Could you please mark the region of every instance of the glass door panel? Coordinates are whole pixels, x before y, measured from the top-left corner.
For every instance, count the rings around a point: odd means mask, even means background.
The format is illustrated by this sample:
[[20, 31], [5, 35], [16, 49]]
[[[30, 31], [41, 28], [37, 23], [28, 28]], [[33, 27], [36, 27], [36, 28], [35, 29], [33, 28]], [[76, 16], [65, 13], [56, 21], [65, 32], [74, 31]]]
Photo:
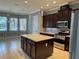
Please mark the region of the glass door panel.
[[18, 18], [10, 18], [9, 21], [9, 31], [18, 31]]
[[7, 17], [1, 16], [0, 17], [0, 40], [6, 39], [5, 38], [5, 33], [7, 30]]
[[27, 27], [27, 19], [25, 18], [21, 18], [19, 19], [20, 25], [20, 31], [26, 31]]
[[7, 17], [0, 16], [0, 31], [7, 31]]

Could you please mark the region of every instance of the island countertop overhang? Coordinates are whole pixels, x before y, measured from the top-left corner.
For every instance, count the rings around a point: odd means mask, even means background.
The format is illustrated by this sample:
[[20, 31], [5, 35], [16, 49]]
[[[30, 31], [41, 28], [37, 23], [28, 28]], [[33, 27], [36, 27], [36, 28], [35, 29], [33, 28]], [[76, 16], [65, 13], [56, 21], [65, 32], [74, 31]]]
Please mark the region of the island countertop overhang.
[[27, 38], [35, 42], [38, 42], [48, 40], [56, 38], [54, 37], [49, 36], [38, 34], [24, 34], [26, 35], [21, 35], [22, 37]]

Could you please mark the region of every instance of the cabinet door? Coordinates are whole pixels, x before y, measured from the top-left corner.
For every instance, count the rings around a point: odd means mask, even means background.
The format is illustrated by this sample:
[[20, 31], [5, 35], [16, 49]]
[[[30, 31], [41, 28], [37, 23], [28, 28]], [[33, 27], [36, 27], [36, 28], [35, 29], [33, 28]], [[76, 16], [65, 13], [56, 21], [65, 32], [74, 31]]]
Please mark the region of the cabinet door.
[[71, 18], [71, 11], [69, 10], [64, 10], [63, 13], [62, 17], [63, 15], [63, 19], [68, 20], [72, 19]]
[[48, 16], [46, 15], [44, 16], [43, 17], [43, 27], [48, 27]]
[[21, 48], [24, 49], [22, 50], [26, 52], [27, 50], [27, 40], [23, 37], [21, 37]]
[[56, 24], [58, 19], [58, 15], [59, 14], [55, 13], [51, 15], [51, 19], [50, 23], [52, 28], [56, 28]]
[[24, 39], [24, 50], [26, 53], [27, 49], [27, 41], [28, 40]]
[[57, 24], [58, 19], [59, 21], [58, 17], [58, 13], [55, 13], [53, 17], [53, 22], [54, 20], [53, 24], [53, 28], [56, 28]]
[[51, 22], [51, 16], [50, 15], [46, 15], [44, 16], [43, 17], [43, 27], [46, 27], [44, 28], [48, 27], [48, 28], [52, 27]]
[[53, 17], [51, 13], [49, 16], [48, 22], [49, 26], [47, 27], [52, 28], [53, 26]]
[[68, 51], [69, 51], [69, 42], [70, 38], [69, 37], [65, 37], [65, 50]]
[[45, 58], [50, 56], [53, 52], [53, 44], [51, 40], [46, 40], [48, 41], [45, 41], [37, 43], [36, 48], [37, 46], [36, 51], [36, 59], [45, 59]]
[[59, 21], [63, 21], [63, 16], [62, 18], [63, 13], [60, 9], [58, 12], [58, 15]]
[[24, 51], [24, 42], [22, 36], [21, 39], [21, 47]]
[[47, 27], [45, 26], [46, 22], [46, 18], [47, 17], [43, 16], [43, 27]]
[[28, 40], [27, 43], [27, 51], [26, 51], [29, 56], [30, 56], [31, 52], [31, 46]]
[[52, 13], [51, 17], [51, 21], [50, 21], [52, 29], [55, 25], [54, 13], [53, 15]]
[[68, 28], [70, 28], [71, 20], [71, 10], [64, 10], [63, 13], [63, 19], [67, 21], [68, 21]]
[[65, 9], [67, 10], [61, 10], [58, 12], [59, 16], [58, 14], [59, 20], [70, 20], [71, 18], [71, 10], [69, 9]]
[[43, 17], [43, 27], [54, 28], [56, 28], [56, 23], [58, 19], [59, 21], [58, 14], [59, 13], [57, 13], [53, 14], [47, 15]]
[[36, 58], [35, 53], [35, 45], [31, 44], [31, 55], [32, 59], [35, 59]]

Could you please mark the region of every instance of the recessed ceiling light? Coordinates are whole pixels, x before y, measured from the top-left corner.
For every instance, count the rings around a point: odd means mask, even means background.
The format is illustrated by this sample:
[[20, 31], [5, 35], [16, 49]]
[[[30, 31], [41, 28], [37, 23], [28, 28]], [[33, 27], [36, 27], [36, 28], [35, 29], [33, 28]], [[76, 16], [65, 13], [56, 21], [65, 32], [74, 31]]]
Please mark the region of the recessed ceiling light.
[[45, 5], [48, 7], [49, 5], [50, 4]]
[[41, 9], [43, 9], [43, 6], [41, 6]]
[[53, 1], [53, 4], [56, 4], [56, 1]]
[[25, 1], [25, 4], [29, 3], [27, 2], [29, 1]]

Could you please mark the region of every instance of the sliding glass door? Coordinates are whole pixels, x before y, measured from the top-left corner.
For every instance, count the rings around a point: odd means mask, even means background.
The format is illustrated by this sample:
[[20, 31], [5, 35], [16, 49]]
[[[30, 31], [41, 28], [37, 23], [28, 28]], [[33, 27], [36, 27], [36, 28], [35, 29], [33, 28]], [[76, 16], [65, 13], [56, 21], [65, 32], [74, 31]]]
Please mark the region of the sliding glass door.
[[10, 18], [9, 21], [9, 31], [18, 31], [18, 18]]
[[27, 18], [22, 18], [14, 17], [0, 16], [0, 40], [3, 39], [7, 38], [5, 39], [12, 37], [18, 36], [22, 34], [26, 34], [27, 32]]
[[20, 31], [26, 31], [27, 27], [27, 19], [25, 18], [21, 18], [19, 19], [20, 27]]
[[7, 31], [7, 17], [0, 16], [0, 31]]
[[27, 28], [27, 19], [25, 18], [20, 18], [19, 21], [20, 26], [19, 24], [19, 30], [21, 34], [26, 34]]

